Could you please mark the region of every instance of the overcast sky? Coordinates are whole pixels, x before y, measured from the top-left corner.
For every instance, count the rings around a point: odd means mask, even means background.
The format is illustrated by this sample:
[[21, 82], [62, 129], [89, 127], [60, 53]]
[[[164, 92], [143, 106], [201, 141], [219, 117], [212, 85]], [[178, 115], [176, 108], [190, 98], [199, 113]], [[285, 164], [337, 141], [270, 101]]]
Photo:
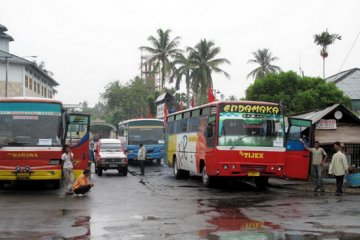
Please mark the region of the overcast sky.
[[313, 43], [313, 35], [328, 29], [330, 33], [337, 33], [342, 36], [342, 40], [329, 47], [329, 56], [326, 61], [326, 77], [341, 71], [360, 66], [360, 37], [356, 42], [342, 69], [340, 69], [360, 29], [360, 1], [356, 0], [293, 0], [253, 0], [247, 1], [233, 0], [180, 0], [70, 0], [0, 0], [0, 23], [8, 28], [8, 33], [15, 39], [10, 46], [10, 52], [19, 56], [38, 55], [37, 62], [44, 61], [47, 69], [54, 73], [54, 79], [61, 85], [57, 87], [58, 94], [54, 97], [66, 103], [77, 103], [87, 100], [91, 107], [100, 100], [100, 95], [108, 83], [117, 80], [125, 82], [139, 74], [140, 56], [139, 46], [148, 45], [147, 36], [155, 35], [158, 28], [172, 29], [172, 37], [181, 36], [181, 47], [193, 46], [203, 38], [214, 41], [221, 49], [220, 57], [224, 57], [230, 60], [232, 64], [222, 68], [231, 75], [230, 81], [221, 75], [214, 75], [214, 88], [227, 96], [232, 95], [243, 98], [246, 88], [254, 81], [245, 77], [257, 65], [247, 64], [248, 60], [252, 58], [252, 52], [260, 48], [269, 48], [274, 56], [279, 57], [279, 61], [273, 63], [286, 71], [290, 70], [299, 71], [300, 64], [306, 76], [322, 76], [322, 60], [319, 54], [320, 48]]

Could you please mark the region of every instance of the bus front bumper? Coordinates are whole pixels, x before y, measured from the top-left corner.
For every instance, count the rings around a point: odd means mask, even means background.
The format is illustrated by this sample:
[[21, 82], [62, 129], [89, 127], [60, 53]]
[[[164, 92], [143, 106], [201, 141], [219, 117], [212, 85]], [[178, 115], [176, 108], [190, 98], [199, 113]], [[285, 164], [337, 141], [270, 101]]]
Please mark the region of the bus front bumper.
[[31, 170], [28, 172], [23, 171], [19, 172], [15, 170], [0, 170], [0, 180], [60, 180], [62, 176], [61, 170]]

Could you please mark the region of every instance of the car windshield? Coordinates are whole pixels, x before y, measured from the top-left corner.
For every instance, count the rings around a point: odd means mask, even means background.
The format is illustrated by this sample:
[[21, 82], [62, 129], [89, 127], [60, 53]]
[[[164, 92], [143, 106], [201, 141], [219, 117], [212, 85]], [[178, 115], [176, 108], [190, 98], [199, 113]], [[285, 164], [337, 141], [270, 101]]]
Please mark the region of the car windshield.
[[102, 143], [101, 146], [101, 151], [117, 152], [122, 151], [121, 144], [122, 143]]

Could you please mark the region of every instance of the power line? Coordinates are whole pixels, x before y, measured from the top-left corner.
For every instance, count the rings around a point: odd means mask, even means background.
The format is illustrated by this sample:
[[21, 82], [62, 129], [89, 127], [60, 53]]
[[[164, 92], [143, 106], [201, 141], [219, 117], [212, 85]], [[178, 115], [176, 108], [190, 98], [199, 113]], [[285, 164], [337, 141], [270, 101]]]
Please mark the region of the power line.
[[360, 30], [356, 37], [352, 45], [345, 58], [338, 72], [341, 72], [342, 68], [351, 52], [360, 34]]

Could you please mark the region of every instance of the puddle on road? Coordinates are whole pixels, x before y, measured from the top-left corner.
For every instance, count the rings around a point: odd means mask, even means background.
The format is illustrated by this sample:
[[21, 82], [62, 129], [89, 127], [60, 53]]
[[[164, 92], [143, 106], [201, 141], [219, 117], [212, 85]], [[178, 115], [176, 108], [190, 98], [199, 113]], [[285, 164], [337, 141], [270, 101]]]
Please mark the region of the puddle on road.
[[[293, 231], [285, 228], [279, 224], [267, 221], [260, 221], [244, 214], [241, 208], [251, 207], [262, 201], [261, 199], [251, 199], [250, 196], [248, 200], [241, 199], [224, 199], [198, 200], [198, 204], [199, 210], [197, 214], [209, 216], [207, 223], [210, 224], [208, 228], [197, 231], [197, 235], [200, 239], [219, 240], [223, 239], [240, 240], [360, 240], [360, 234], [353, 233], [337, 232], [328, 233], [319, 231], [315, 231], [311, 232], [307, 231]], [[291, 203], [287, 206], [291, 207]]]

